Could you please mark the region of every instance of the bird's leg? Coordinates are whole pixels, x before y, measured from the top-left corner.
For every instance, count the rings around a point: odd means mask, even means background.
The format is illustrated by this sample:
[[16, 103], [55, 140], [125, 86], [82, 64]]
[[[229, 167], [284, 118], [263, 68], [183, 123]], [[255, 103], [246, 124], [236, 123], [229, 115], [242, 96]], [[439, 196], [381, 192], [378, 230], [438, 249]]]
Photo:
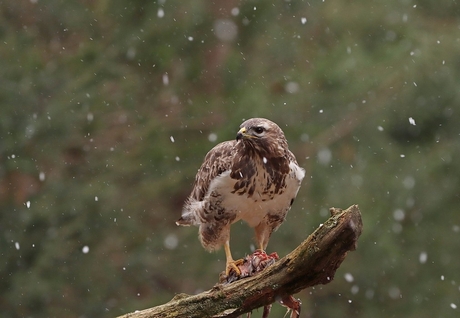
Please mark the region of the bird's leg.
[[235, 261], [232, 256], [231, 254], [229, 240], [227, 240], [224, 245], [225, 252], [226, 256], [226, 268], [225, 272], [226, 276], [229, 276], [230, 271], [233, 269], [237, 275], [237, 276], [241, 276], [241, 271], [238, 267], [239, 264], [240, 266], [243, 262], [243, 258]]
[[265, 253], [265, 249], [263, 245], [263, 243], [259, 243], [259, 248], [258, 248], [261, 252]]
[[265, 253], [265, 249], [268, 243], [268, 239], [270, 235], [267, 231], [267, 225], [263, 222], [260, 223], [260, 224], [255, 227], [255, 239], [257, 243], [258, 249], [263, 253]]

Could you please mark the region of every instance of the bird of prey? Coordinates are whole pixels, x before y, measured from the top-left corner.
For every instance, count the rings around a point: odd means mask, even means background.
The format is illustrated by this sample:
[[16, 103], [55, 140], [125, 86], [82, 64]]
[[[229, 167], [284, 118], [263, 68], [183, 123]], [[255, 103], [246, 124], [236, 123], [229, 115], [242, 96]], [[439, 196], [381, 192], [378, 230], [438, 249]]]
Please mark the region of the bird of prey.
[[226, 141], [217, 145], [208, 152], [196, 176], [192, 191], [184, 205], [181, 218], [175, 224], [184, 226], [193, 225], [199, 226], [199, 239], [206, 250], [213, 251], [224, 245], [226, 257], [226, 276], [232, 269], [239, 274], [239, 270], [237, 266], [242, 260], [235, 261], [232, 257], [230, 249], [230, 225], [240, 220], [244, 220], [251, 227], [255, 229], [255, 237], [258, 249], [265, 251], [272, 232], [276, 230], [284, 220], [297, 194], [306, 171], [299, 166], [293, 154], [288, 148], [288, 144], [283, 132], [279, 126], [270, 120], [262, 118], [252, 118], [242, 123], [236, 136], [236, 140]]

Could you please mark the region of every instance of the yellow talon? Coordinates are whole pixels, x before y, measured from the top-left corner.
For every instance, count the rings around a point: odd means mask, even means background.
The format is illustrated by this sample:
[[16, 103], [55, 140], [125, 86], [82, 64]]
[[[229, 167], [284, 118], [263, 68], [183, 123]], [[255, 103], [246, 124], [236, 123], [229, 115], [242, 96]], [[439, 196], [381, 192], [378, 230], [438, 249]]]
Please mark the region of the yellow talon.
[[243, 264], [244, 260], [243, 259], [233, 260], [233, 258], [231, 254], [229, 243], [229, 241], [226, 241], [224, 245], [225, 252], [226, 256], [226, 266], [225, 273], [228, 277], [232, 269], [239, 277], [241, 275], [241, 271], [238, 266], [239, 265]]
[[240, 259], [236, 260], [232, 260], [226, 263], [226, 269], [225, 273], [228, 277], [232, 269], [239, 277], [241, 275], [241, 271], [238, 266], [242, 264], [243, 264], [244, 260], [243, 259]]

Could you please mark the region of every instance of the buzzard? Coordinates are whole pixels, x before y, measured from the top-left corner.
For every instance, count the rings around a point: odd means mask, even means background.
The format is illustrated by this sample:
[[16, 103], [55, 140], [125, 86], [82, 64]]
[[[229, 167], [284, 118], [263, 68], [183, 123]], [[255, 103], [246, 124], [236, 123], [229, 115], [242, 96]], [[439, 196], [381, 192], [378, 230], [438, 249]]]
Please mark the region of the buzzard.
[[239, 274], [238, 264], [243, 260], [233, 261], [230, 249], [230, 225], [240, 220], [244, 220], [251, 227], [255, 229], [255, 237], [258, 249], [265, 251], [272, 232], [276, 230], [284, 220], [297, 194], [306, 171], [299, 166], [293, 154], [288, 148], [288, 144], [283, 132], [278, 125], [268, 119], [260, 118], [252, 118], [242, 123], [235, 140], [222, 142], [209, 151], [197, 173], [192, 191], [184, 205], [181, 218], [175, 224], [184, 226], [193, 225], [199, 226], [199, 239], [206, 250], [213, 251], [224, 245], [226, 257], [226, 276], [232, 269]]

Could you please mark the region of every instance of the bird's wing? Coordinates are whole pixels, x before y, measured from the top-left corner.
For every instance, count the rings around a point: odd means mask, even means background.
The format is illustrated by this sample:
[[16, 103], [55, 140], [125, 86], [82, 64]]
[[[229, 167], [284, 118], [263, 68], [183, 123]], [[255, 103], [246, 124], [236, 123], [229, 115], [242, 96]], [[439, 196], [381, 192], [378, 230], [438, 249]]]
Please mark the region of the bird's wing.
[[204, 161], [197, 173], [192, 191], [188, 199], [202, 201], [208, 190], [212, 180], [227, 170], [231, 169], [234, 153], [234, 148], [236, 141], [233, 140], [220, 143], [210, 150], [205, 157]]
[[209, 151], [205, 157], [204, 161], [196, 175], [192, 191], [184, 205], [181, 218], [175, 223], [178, 225], [194, 225], [201, 224], [198, 215], [202, 208], [203, 200], [207, 193], [213, 180], [223, 173], [231, 169], [234, 153], [234, 147], [237, 141], [226, 141], [217, 145]]

